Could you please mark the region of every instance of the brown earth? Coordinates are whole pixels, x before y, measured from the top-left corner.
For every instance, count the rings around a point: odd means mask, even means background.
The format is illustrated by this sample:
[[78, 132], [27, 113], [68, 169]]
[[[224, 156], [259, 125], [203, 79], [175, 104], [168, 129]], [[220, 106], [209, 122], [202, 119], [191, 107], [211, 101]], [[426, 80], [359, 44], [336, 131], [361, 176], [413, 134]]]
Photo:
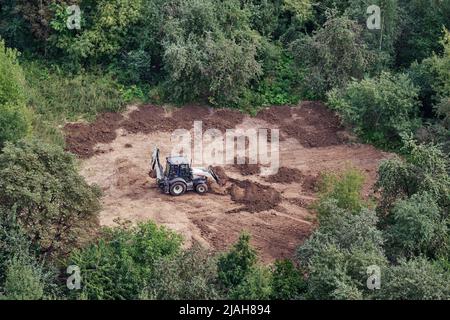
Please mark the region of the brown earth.
[[[339, 119], [322, 104], [315, 102], [306, 102], [297, 107], [270, 107], [253, 118], [233, 110], [217, 110], [196, 106], [179, 109], [169, 109], [153, 106], [132, 107], [122, 115], [116, 114], [103, 114], [93, 124], [71, 123], [65, 126], [67, 149], [82, 158], [81, 173], [89, 183], [96, 183], [103, 191], [100, 224], [111, 226], [119, 219], [135, 222], [152, 220], [184, 235], [186, 247], [197, 241], [213, 250], [225, 250], [237, 239], [241, 231], [245, 230], [252, 234], [252, 243], [260, 252], [261, 258], [266, 262], [292, 257], [296, 247], [308, 237], [316, 225], [314, 213], [309, 209], [315, 198], [317, 177], [324, 171], [340, 171], [350, 164], [361, 169], [367, 179], [364, 189], [364, 196], [369, 195], [376, 177], [376, 171], [380, 160], [389, 156], [371, 146], [355, 143], [351, 134], [347, 133], [340, 125]], [[160, 146], [162, 160], [172, 152], [171, 131], [181, 128], [191, 129], [195, 120], [203, 120], [204, 129], [216, 128], [222, 131], [229, 129], [267, 128], [280, 130], [282, 137], [280, 144], [280, 169], [277, 175], [266, 177], [262, 176], [258, 165], [247, 171], [240, 166], [219, 167], [214, 169], [221, 179], [221, 185], [211, 184], [211, 192], [205, 196], [187, 193], [181, 197], [172, 197], [161, 193], [154, 180], [148, 176], [151, 154], [154, 146]]]

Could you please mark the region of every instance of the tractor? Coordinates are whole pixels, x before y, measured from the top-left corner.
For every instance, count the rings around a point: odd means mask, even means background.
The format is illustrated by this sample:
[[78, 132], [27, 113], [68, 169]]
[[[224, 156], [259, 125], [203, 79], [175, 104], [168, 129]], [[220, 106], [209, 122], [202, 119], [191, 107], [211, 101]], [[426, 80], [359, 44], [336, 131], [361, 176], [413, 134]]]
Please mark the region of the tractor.
[[202, 195], [208, 193], [208, 179], [214, 180], [215, 182], [219, 183], [219, 179], [211, 167], [207, 169], [203, 168], [192, 168], [190, 164], [186, 158], [181, 156], [166, 157], [166, 166], [164, 170], [160, 162], [159, 157], [160, 150], [155, 146], [152, 157], [150, 176], [156, 178], [158, 187], [166, 194], [169, 194], [173, 196], [180, 196], [189, 191], [194, 191]]

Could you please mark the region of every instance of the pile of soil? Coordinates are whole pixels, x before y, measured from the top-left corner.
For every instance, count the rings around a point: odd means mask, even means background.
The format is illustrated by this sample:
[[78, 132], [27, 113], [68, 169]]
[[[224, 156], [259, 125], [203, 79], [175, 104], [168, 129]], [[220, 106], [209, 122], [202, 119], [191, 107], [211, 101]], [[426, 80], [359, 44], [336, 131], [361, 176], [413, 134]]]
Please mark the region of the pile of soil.
[[290, 184], [291, 183], [300, 183], [304, 180], [304, 176], [302, 172], [299, 170], [294, 168], [280, 167], [277, 174], [269, 176], [270, 177], [265, 178], [265, 181], [272, 183]]
[[235, 159], [233, 167], [237, 169], [242, 176], [247, 176], [256, 175], [260, 174], [261, 169], [259, 164], [249, 164], [249, 159], [245, 157], [245, 160], [239, 162], [245, 162], [242, 164], [237, 164], [238, 162], [236, 158]]
[[232, 185], [229, 189], [232, 201], [245, 205], [241, 208], [231, 212], [247, 211], [252, 213], [266, 211], [276, 208], [282, 200], [281, 194], [275, 189], [269, 186], [265, 186], [248, 180], [242, 181], [234, 180]]
[[293, 114], [292, 113], [292, 107], [286, 106], [271, 106], [271, 107], [261, 110], [256, 116], [257, 119], [260, 119], [265, 121], [269, 123], [270, 124], [280, 124], [291, 119]]
[[131, 133], [142, 133], [147, 134], [160, 131], [172, 131], [179, 128], [178, 124], [173, 118], [167, 117], [164, 108], [156, 106], [150, 105], [146, 105], [138, 107], [138, 109], [130, 113], [128, 119], [124, 121], [122, 127]]
[[123, 120], [123, 116], [118, 113], [103, 113], [97, 117], [94, 123], [67, 123], [64, 129], [66, 138], [66, 150], [75, 154], [82, 158], [89, 158], [96, 154], [94, 150], [95, 145], [99, 143], [109, 143], [115, 140], [117, 136], [116, 131], [120, 126]]
[[346, 141], [342, 141], [342, 135], [339, 133], [345, 131], [338, 116], [331, 111], [321, 102], [304, 102], [299, 109], [296, 110], [296, 114], [298, 118], [280, 128], [285, 135], [296, 139], [305, 147], [312, 148], [333, 146], [344, 143]]

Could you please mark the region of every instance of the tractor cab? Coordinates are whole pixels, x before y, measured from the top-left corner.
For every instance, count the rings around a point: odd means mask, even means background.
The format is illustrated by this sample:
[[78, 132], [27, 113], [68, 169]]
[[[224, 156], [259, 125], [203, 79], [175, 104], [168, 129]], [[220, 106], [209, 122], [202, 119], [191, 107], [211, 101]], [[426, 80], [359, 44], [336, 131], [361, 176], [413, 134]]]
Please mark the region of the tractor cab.
[[186, 158], [179, 156], [175, 156], [177, 157], [168, 157], [167, 160], [164, 176], [169, 177], [167, 178], [172, 179], [178, 177], [182, 178], [187, 181], [191, 181], [193, 177], [192, 176], [192, 170], [188, 161]]

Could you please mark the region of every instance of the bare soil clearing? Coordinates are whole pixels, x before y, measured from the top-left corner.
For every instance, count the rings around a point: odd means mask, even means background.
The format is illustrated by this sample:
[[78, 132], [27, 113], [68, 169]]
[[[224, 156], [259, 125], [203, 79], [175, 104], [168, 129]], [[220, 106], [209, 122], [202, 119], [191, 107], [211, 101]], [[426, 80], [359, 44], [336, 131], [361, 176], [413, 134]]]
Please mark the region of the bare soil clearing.
[[[363, 192], [368, 195], [375, 180], [379, 161], [389, 155], [370, 146], [349, 142], [353, 139], [341, 126], [338, 118], [319, 102], [306, 102], [297, 107], [270, 107], [253, 118], [233, 110], [214, 110], [203, 107], [193, 106], [172, 110], [154, 106], [133, 107], [124, 114], [103, 114], [92, 124], [77, 123], [65, 125], [67, 149], [82, 158], [81, 172], [88, 182], [98, 184], [103, 191], [103, 208], [100, 214], [100, 224], [112, 226], [117, 218], [134, 222], [151, 220], [183, 234], [187, 247], [196, 241], [214, 250], [224, 250], [232, 244], [243, 230], [252, 234], [253, 245], [260, 250], [261, 258], [268, 263], [276, 259], [292, 257], [296, 247], [308, 237], [315, 226], [315, 216], [308, 208], [315, 198], [317, 178], [322, 171], [339, 171], [350, 165], [360, 168], [368, 178]], [[152, 150], [155, 145], [161, 148], [161, 156], [169, 155], [172, 149], [171, 134], [174, 129], [191, 129], [195, 120], [203, 120], [203, 129], [215, 128], [222, 131], [235, 128], [267, 128], [280, 129], [281, 134], [280, 151], [281, 168], [277, 175], [266, 177], [259, 176], [259, 166], [245, 165], [215, 168], [221, 179], [221, 186], [211, 186], [211, 192], [204, 196], [188, 193], [181, 197], [173, 197], [162, 194], [148, 175]]]

